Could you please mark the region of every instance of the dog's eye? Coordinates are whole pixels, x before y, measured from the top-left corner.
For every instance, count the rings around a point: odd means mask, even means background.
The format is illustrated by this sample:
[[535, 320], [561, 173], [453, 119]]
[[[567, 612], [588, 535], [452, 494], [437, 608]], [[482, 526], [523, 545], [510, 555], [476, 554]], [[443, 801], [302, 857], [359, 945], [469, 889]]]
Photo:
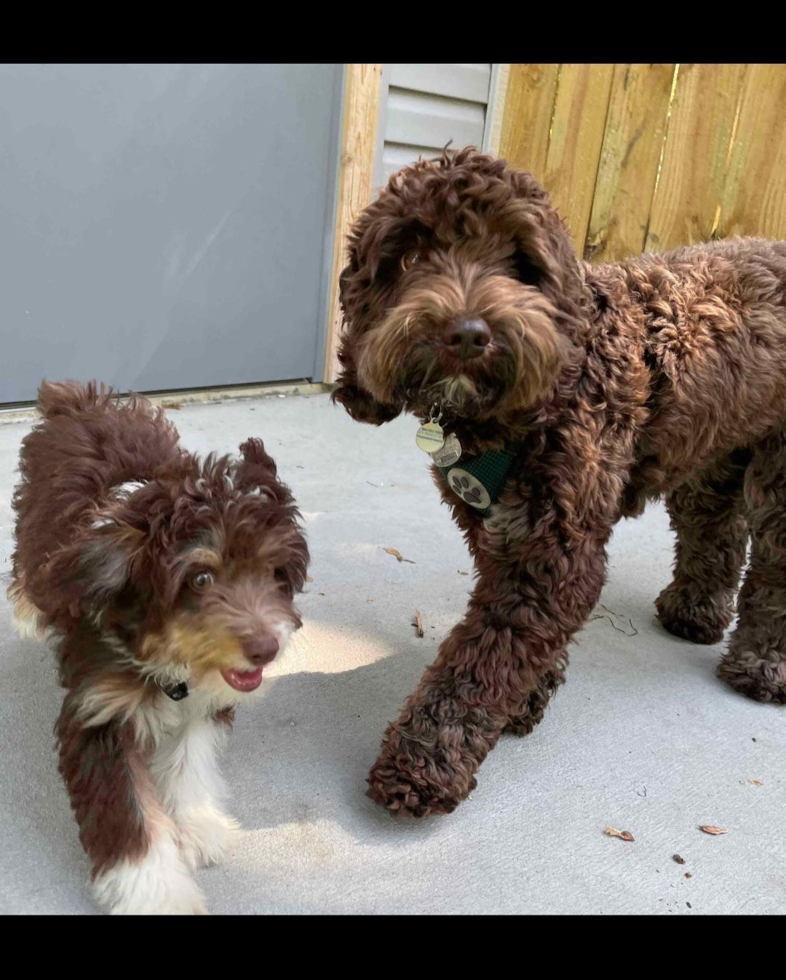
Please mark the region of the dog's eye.
[[280, 567], [275, 569], [274, 576], [276, 582], [286, 596], [292, 597], [294, 588], [293, 582], [291, 578], [290, 571], [286, 568]]
[[403, 271], [406, 271], [413, 267], [418, 262], [422, 259], [421, 249], [412, 249], [405, 253], [401, 260], [401, 267]]
[[541, 270], [534, 264], [524, 252], [517, 250], [513, 257], [514, 271], [515, 278], [520, 282], [527, 285], [538, 286], [542, 276]]
[[189, 580], [189, 585], [192, 590], [198, 593], [202, 593], [206, 591], [214, 581], [214, 577], [211, 572], [204, 570], [200, 570], [192, 575]]

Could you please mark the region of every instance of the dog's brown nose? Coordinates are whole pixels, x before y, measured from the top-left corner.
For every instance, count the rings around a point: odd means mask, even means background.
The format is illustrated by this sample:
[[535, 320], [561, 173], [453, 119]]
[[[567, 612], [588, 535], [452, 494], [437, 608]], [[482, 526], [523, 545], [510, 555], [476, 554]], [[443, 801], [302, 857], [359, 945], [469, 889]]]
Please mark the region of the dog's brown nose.
[[451, 322], [444, 330], [442, 340], [445, 347], [455, 356], [464, 361], [482, 355], [491, 340], [491, 333], [485, 321], [481, 319], [459, 319]]
[[279, 642], [275, 637], [269, 634], [263, 634], [252, 638], [244, 639], [242, 643], [243, 652], [247, 660], [257, 666], [263, 665], [273, 660], [278, 652], [279, 648]]

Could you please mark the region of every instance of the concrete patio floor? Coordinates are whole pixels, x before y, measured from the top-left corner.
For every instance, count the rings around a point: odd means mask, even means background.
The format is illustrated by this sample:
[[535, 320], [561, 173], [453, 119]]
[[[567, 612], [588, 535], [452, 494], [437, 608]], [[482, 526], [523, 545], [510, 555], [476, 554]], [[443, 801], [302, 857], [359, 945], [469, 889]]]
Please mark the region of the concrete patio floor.
[[[415, 421], [405, 417], [379, 429], [355, 424], [323, 394], [190, 405], [170, 413], [188, 449], [230, 451], [249, 435], [261, 435], [302, 508], [312, 550], [311, 584], [299, 603], [306, 623], [277, 669], [267, 697], [257, 707], [241, 710], [222, 765], [244, 833], [227, 863], [198, 873], [212, 913], [402, 913], [769, 914], [786, 912], [786, 709], [747, 701], [720, 683], [713, 673], [721, 648], [695, 646], [667, 635], [654, 620], [653, 600], [670, 578], [672, 538], [661, 506], [617, 528], [610, 550], [610, 575], [597, 614], [573, 645], [568, 679], [535, 732], [525, 740], [506, 735], [481, 769], [477, 791], [454, 814], [422, 822], [393, 820], [363, 795], [382, 732], [463, 610], [471, 580], [467, 551], [431, 483], [424, 455], [414, 446]], [[0, 608], [0, 804], [4, 844], [0, 858], [0, 913], [93, 913], [87, 865], [56, 765], [52, 729], [61, 698], [50, 651], [13, 633], [4, 580]], [[32, 422], [0, 424], [0, 571], [9, 572], [12, 547], [11, 496], [19, 444]], [[633, 833], [634, 843], [604, 835], [606, 825]], [[416, 608], [421, 611], [426, 637], [419, 639], [411, 625]], [[728, 829], [723, 837], [703, 834], [700, 823]], [[395, 548], [413, 563], [399, 563], [385, 548]]]

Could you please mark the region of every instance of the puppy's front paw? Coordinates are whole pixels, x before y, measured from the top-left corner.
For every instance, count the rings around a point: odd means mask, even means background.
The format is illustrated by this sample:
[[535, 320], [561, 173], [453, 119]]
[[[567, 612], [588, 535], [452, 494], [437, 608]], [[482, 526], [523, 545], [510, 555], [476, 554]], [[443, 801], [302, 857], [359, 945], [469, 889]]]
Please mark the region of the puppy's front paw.
[[368, 777], [369, 788], [368, 795], [395, 815], [407, 815], [415, 817], [450, 813], [477, 785], [473, 773], [477, 764], [457, 751], [449, 754], [437, 746], [425, 746], [392, 729], [386, 737], [381, 755]]
[[182, 858], [178, 846], [172, 838], [166, 837], [153, 843], [146, 854], [139, 860], [124, 860], [98, 875], [94, 882], [96, 898], [112, 915], [181, 915], [206, 914], [207, 910], [203, 896]]
[[237, 822], [214, 806], [209, 803], [177, 815], [178, 838], [183, 858], [191, 868], [205, 867], [219, 863], [226, 858], [237, 838], [241, 828]]

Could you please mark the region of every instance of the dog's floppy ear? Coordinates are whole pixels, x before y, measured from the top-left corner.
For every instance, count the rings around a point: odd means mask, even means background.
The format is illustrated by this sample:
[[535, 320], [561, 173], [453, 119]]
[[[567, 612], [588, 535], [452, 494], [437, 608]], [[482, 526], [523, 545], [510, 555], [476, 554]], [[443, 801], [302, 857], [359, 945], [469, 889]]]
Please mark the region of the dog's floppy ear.
[[96, 603], [101, 603], [120, 593], [129, 580], [133, 560], [141, 545], [145, 532], [109, 518], [98, 518], [91, 527], [85, 530], [72, 542], [52, 555], [47, 564], [47, 576], [60, 584], [53, 601], [63, 613], [74, 615]]
[[284, 505], [292, 504], [293, 498], [287, 487], [278, 480], [276, 465], [272, 457], [267, 454], [262, 440], [258, 438], [250, 438], [239, 446], [242, 457], [233, 465], [233, 482], [236, 489], [245, 494], [262, 496]]
[[267, 527], [276, 527], [276, 542], [281, 558], [278, 573], [280, 585], [291, 596], [302, 591], [305, 583], [309, 558], [308, 548], [300, 524], [300, 516], [289, 488], [277, 478], [275, 461], [266, 453], [262, 439], [250, 438], [239, 447], [242, 457], [234, 466], [234, 486], [245, 494], [258, 495], [271, 502], [271, 516]]
[[346, 301], [353, 269], [349, 264], [342, 271], [339, 278], [339, 295], [343, 318], [343, 332], [340, 340], [337, 356], [341, 367], [336, 387], [331, 395], [332, 402], [341, 404], [354, 420], [379, 425], [391, 420], [400, 415], [400, 410], [394, 406], [380, 403], [358, 384], [356, 364], [354, 352], [355, 341]]
[[265, 481], [277, 475], [277, 469], [274, 459], [266, 452], [263, 441], [259, 438], [250, 438], [239, 446], [243, 459], [237, 464], [235, 483], [241, 490], [246, 483], [250, 487], [256, 484], [257, 480]]
[[380, 425], [397, 417], [400, 413], [400, 409], [394, 406], [381, 403], [377, 401], [367, 392], [358, 385], [355, 370], [344, 368], [340, 374], [336, 387], [332, 393], [331, 398], [333, 402], [341, 404], [354, 420], [376, 425]]
[[580, 270], [570, 232], [551, 202], [548, 193], [532, 175], [524, 171], [508, 170], [507, 177], [516, 198], [515, 206], [511, 213], [513, 218], [515, 236], [521, 249], [520, 260], [522, 268], [519, 279], [537, 284], [553, 301], [560, 296], [575, 299], [581, 287]]

